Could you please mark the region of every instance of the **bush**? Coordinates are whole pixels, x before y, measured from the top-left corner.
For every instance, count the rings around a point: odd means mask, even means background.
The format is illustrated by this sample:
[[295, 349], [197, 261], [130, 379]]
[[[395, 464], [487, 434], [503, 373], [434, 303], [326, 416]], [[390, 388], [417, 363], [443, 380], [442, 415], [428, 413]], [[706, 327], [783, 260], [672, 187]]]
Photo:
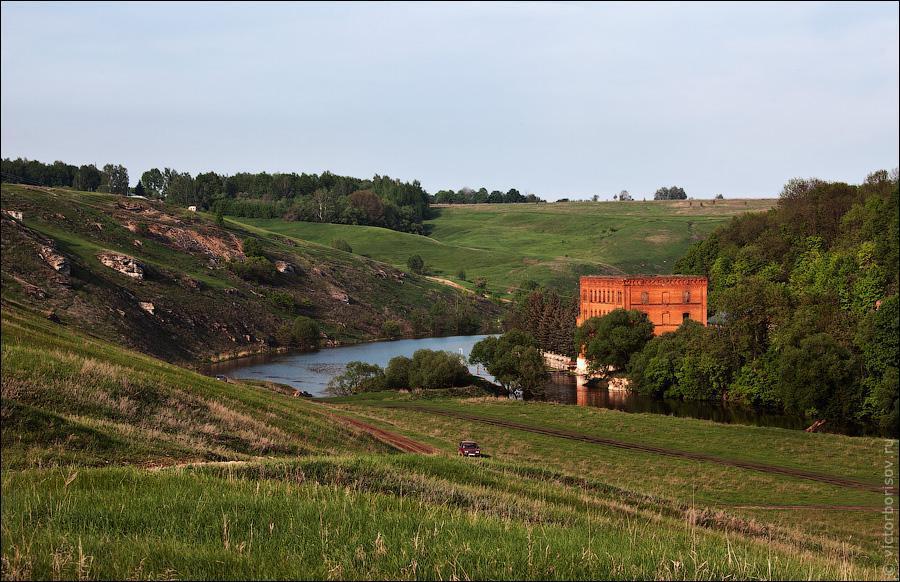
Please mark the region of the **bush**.
[[487, 281], [484, 277], [479, 277], [475, 279], [474, 284], [476, 289], [481, 292], [485, 291], [487, 286]]
[[466, 272], [463, 270], [459, 270], [456, 275], [458, 279], [465, 281], [466, 279]]
[[412, 359], [404, 356], [397, 356], [390, 360], [385, 371], [385, 383], [387, 388], [393, 389], [408, 388], [410, 385], [409, 381], [410, 371], [412, 364]]
[[420, 255], [416, 254], [408, 258], [407, 265], [409, 269], [413, 272], [417, 274], [423, 274], [425, 270], [425, 265], [424, 261]]
[[247, 257], [264, 257], [264, 253], [261, 242], [255, 238], [248, 238], [243, 240], [242, 244], [243, 252]]
[[233, 261], [229, 264], [232, 271], [242, 279], [260, 282], [272, 282], [276, 271], [273, 264], [267, 258], [259, 256], [249, 256], [243, 261]]
[[422, 349], [415, 352], [412, 359], [409, 371], [409, 387], [414, 388], [434, 389], [464, 385], [469, 377], [469, 373], [460, 355], [449, 352]]
[[326, 390], [329, 394], [340, 396], [350, 395], [365, 392], [379, 391], [385, 389], [385, 374], [380, 366], [360, 361], [353, 361], [348, 363], [344, 373], [333, 378], [329, 383]]
[[395, 320], [386, 320], [382, 325], [382, 334], [386, 337], [392, 339], [401, 336], [403, 333], [401, 323]]
[[340, 239], [335, 239], [331, 241], [331, 246], [336, 249], [350, 253], [354, 252], [351, 246], [346, 240]]
[[299, 347], [306, 349], [318, 349], [321, 332], [318, 323], [313, 319], [303, 316], [298, 316], [294, 321], [289, 324], [283, 324], [276, 332], [276, 340], [280, 345], [285, 346]]
[[294, 311], [297, 305], [294, 296], [287, 292], [283, 291], [276, 291], [269, 292], [268, 297], [275, 306], [286, 311]]

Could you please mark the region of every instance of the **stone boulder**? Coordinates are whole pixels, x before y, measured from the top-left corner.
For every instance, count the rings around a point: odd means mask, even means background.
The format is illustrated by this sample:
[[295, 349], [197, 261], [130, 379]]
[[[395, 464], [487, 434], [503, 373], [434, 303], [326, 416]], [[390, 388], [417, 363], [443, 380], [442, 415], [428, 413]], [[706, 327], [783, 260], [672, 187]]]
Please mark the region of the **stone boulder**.
[[70, 275], [70, 265], [68, 259], [59, 253], [53, 248], [49, 246], [41, 246], [39, 250], [39, 254], [43, 260], [58, 272], [64, 275]]
[[122, 274], [135, 279], [140, 280], [144, 280], [144, 267], [134, 258], [126, 255], [110, 252], [102, 252], [97, 255], [102, 264]]
[[150, 315], [154, 315], [155, 309], [155, 305], [151, 302], [138, 302], [139, 307]]
[[276, 270], [280, 273], [294, 273], [295, 270], [292, 264], [285, 261], [279, 261], [274, 262]]

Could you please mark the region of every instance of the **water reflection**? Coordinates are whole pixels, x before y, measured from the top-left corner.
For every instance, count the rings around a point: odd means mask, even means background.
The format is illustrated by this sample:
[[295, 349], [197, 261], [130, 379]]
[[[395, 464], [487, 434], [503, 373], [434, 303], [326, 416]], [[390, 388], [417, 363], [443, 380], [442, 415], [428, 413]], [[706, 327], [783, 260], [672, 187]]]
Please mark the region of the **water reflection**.
[[809, 423], [803, 418], [767, 410], [718, 401], [688, 401], [650, 397], [626, 390], [614, 389], [598, 386], [589, 386], [584, 383], [583, 378], [574, 376], [561, 372], [553, 372], [547, 386], [545, 399], [549, 401], [610, 409], [633, 413], [649, 413], [711, 420], [716, 422], [778, 427], [792, 429], [804, 429]]

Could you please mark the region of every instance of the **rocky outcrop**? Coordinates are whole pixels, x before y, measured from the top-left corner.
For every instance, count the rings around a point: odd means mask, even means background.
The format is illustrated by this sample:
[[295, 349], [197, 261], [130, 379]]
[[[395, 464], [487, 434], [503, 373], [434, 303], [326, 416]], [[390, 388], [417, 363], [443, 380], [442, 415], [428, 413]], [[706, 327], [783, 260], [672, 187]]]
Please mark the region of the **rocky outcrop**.
[[42, 259], [58, 272], [64, 275], [70, 275], [70, 265], [68, 259], [55, 250], [52, 246], [42, 245], [39, 249], [38, 253]]
[[103, 252], [97, 255], [102, 264], [122, 274], [135, 279], [140, 280], [144, 280], [144, 267], [135, 259], [126, 255], [110, 252]]
[[229, 233], [222, 235], [201, 232], [197, 229], [156, 223], [148, 225], [149, 232], [156, 236], [166, 240], [168, 244], [176, 249], [192, 253], [201, 253], [215, 259], [228, 261], [245, 258], [239, 239]]
[[276, 270], [280, 273], [294, 273], [295, 270], [292, 264], [285, 261], [280, 261], [275, 261], [275, 266]]
[[155, 305], [151, 302], [138, 302], [139, 307], [150, 315], [154, 315], [155, 309]]

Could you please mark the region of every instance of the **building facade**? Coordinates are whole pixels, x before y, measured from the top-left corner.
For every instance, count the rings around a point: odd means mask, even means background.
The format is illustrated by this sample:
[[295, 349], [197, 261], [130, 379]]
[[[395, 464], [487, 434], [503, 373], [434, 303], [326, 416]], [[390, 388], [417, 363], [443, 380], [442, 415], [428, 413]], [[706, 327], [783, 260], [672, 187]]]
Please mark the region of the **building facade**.
[[578, 326], [591, 317], [604, 315], [616, 309], [633, 309], [646, 313], [653, 324], [656, 335], [676, 330], [688, 318], [707, 326], [707, 278], [699, 276], [585, 276], [580, 278], [580, 309], [577, 321]]

